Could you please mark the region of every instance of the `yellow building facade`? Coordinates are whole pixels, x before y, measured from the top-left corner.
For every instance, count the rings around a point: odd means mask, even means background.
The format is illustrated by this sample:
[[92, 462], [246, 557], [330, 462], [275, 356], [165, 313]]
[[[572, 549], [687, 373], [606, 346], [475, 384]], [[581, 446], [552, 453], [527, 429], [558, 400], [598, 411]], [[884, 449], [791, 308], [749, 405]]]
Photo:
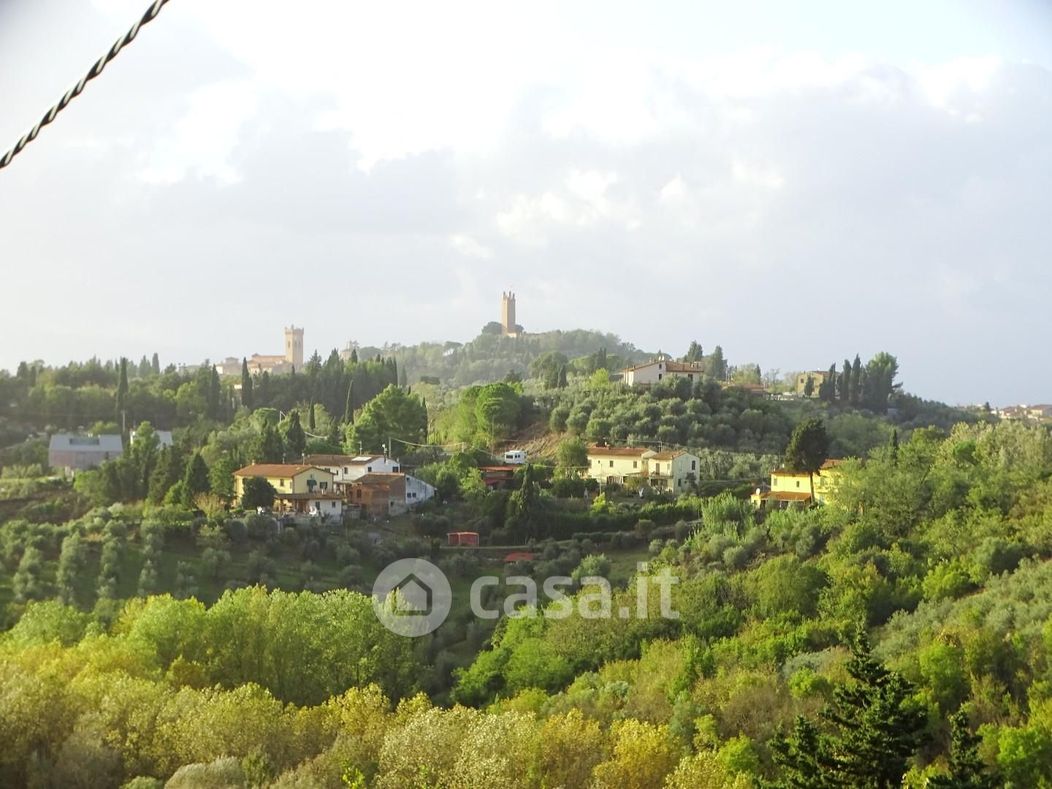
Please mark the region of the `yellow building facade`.
[[282, 498], [290, 494], [332, 494], [334, 489], [333, 473], [326, 469], [311, 465], [293, 464], [254, 464], [240, 469], [234, 473], [236, 495], [239, 501], [243, 496], [245, 480], [255, 477], [265, 478]]
[[[766, 491], [758, 488], [750, 499], [757, 508], [783, 508], [793, 504], [808, 505], [812, 503], [812, 476], [806, 472], [798, 472], [785, 469], [776, 469], [770, 476], [770, 489]], [[813, 501], [819, 503], [828, 503], [833, 499], [839, 478], [839, 460], [827, 460], [813, 476]]]

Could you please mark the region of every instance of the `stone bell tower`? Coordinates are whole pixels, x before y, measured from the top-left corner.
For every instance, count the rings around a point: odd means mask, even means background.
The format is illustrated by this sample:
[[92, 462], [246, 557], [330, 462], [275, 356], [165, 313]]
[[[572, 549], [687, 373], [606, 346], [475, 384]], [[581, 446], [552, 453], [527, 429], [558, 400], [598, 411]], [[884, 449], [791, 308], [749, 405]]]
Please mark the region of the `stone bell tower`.
[[303, 327], [298, 328], [293, 325], [284, 329], [285, 339], [285, 358], [299, 373], [303, 368]]
[[516, 298], [514, 292], [510, 292], [502, 293], [501, 308], [501, 322], [502, 334], [506, 336], [510, 335], [513, 336], [517, 334], [516, 313]]

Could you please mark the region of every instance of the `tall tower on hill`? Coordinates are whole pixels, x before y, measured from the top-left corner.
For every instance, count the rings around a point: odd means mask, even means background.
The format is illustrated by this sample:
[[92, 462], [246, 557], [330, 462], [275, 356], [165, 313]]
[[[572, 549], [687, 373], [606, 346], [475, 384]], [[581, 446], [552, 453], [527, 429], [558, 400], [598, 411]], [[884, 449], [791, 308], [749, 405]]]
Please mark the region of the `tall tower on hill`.
[[501, 308], [501, 319], [502, 335], [517, 335], [516, 312], [516, 298], [514, 292], [510, 292], [502, 293]]
[[303, 368], [303, 328], [298, 328], [293, 325], [284, 329], [285, 339], [285, 358], [299, 373]]

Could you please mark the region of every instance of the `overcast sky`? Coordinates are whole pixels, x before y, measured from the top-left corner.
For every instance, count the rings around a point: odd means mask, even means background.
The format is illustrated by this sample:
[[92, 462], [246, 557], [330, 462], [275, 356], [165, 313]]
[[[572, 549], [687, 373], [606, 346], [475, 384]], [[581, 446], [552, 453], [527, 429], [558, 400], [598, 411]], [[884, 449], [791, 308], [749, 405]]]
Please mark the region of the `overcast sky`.
[[[0, 343], [0, 368], [38, 357], [49, 362], [159, 352], [163, 363], [281, 352], [283, 325], [303, 325], [307, 349], [428, 340], [467, 340], [498, 315], [501, 290], [517, 291], [519, 320], [529, 331], [582, 327], [614, 332], [641, 347], [682, 355], [690, 341], [723, 346], [730, 361], [795, 371], [885, 349], [897, 355], [907, 389], [946, 402], [1052, 402], [1052, 309], [1052, 7], [1040, 0], [880, 0], [876, 2], [682, 2], [379, 3], [172, 0], [131, 46], [0, 175], [0, 261], [7, 342]], [[8, 148], [142, 12], [146, 0], [0, 0], [0, 148]]]

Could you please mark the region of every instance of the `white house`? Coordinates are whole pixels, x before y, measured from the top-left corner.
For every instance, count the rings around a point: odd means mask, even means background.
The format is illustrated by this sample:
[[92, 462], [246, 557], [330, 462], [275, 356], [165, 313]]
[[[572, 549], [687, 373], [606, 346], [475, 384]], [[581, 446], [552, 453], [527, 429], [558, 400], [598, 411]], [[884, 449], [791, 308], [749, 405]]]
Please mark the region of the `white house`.
[[[158, 440], [158, 447], [173, 447], [173, 439], [172, 432], [167, 430], [154, 430]], [[131, 430], [129, 437], [129, 443], [133, 445], [136, 438], [137, 431]]]
[[411, 507], [429, 500], [433, 498], [436, 491], [435, 487], [424, 481], [410, 475], [405, 475], [406, 489], [406, 504]]
[[401, 469], [400, 462], [396, 459], [383, 455], [360, 455], [356, 456], [329, 454], [317, 454], [304, 456], [303, 463], [327, 469], [333, 474], [334, 482], [338, 484], [346, 484], [356, 481], [367, 474], [376, 473], [400, 473]]
[[86, 469], [94, 468], [106, 461], [115, 459], [123, 453], [122, 437], [118, 434], [106, 434], [93, 436], [61, 433], [51, 436], [48, 454], [48, 464], [55, 469], [61, 469], [67, 474]]
[[658, 359], [623, 369], [621, 373], [623, 382], [629, 385], [651, 385], [662, 382], [684, 378], [693, 382], [701, 380], [704, 374], [703, 366], [699, 363], [693, 362], [681, 362], [664, 359]]
[[686, 492], [699, 479], [700, 461], [698, 457], [684, 450], [655, 451], [642, 447], [621, 447], [593, 446], [588, 449], [588, 476], [603, 484], [624, 484], [631, 479], [645, 480], [651, 488], [676, 493]]

